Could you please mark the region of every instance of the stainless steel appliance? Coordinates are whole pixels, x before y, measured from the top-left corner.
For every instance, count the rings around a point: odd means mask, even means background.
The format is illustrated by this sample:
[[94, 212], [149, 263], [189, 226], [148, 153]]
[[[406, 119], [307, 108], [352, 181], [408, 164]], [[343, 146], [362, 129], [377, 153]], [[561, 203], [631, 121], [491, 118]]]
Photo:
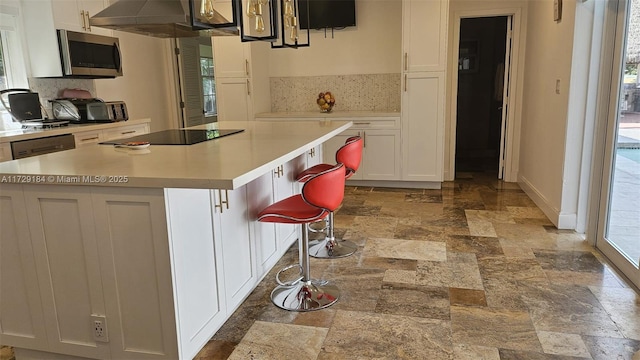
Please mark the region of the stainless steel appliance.
[[61, 135], [24, 140], [10, 142], [13, 159], [19, 159], [61, 151], [67, 150], [75, 148], [75, 140], [73, 134], [65, 134]]
[[90, 25], [151, 36], [166, 38], [205, 36], [225, 36], [238, 35], [238, 25], [236, 21], [236, 1], [231, 1], [232, 13], [227, 15], [228, 20], [218, 12], [216, 1], [206, 0], [120, 0], [115, 2], [90, 18]]
[[111, 78], [123, 75], [120, 48], [118, 38], [104, 36], [63, 30], [57, 30], [63, 71], [63, 75], [69, 77], [102, 78]]
[[[106, 122], [126, 121], [129, 117], [127, 108], [125, 103], [121, 101], [117, 101], [105, 102], [99, 99], [91, 98], [70, 98], [68, 99], [61, 99], [51, 100], [54, 117], [58, 113], [65, 115], [71, 111], [77, 113], [78, 117], [64, 117], [73, 123]], [[55, 111], [58, 109], [67, 109], [70, 107], [73, 109], [64, 111]]]
[[228, 129], [222, 130], [218, 129], [204, 130], [180, 129], [174, 130], [166, 130], [133, 137], [124, 139], [100, 143], [101, 144], [117, 145], [132, 142], [147, 142], [153, 145], [191, 145], [202, 142], [216, 139], [222, 137], [239, 133], [244, 131], [244, 129]]

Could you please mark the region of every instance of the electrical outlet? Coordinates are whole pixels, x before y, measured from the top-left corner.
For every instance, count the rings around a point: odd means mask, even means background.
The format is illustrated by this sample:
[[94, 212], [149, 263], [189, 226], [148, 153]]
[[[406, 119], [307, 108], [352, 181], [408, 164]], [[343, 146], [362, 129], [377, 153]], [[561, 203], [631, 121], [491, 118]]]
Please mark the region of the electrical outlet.
[[108, 335], [107, 324], [105, 316], [95, 315], [91, 315], [91, 324], [93, 331], [93, 337], [95, 341], [100, 342], [109, 342]]

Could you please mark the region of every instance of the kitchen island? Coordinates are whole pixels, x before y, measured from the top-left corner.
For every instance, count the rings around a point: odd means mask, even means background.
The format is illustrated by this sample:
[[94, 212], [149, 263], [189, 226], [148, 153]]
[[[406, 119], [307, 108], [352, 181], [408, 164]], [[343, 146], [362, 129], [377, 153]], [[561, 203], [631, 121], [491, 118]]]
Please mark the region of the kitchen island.
[[[0, 164], [0, 343], [13, 346], [18, 359], [59, 359], [88, 358], [111, 359], [191, 359], [241, 303], [299, 235], [294, 225], [257, 223], [254, 216], [264, 207], [295, 192], [299, 185], [293, 180], [297, 172], [321, 159], [319, 153], [322, 143], [350, 127], [352, 122], [336, 121], [217, 123], [219, 129], [245, 129], [241, 133], [189, 146], [152, 146], [142, 150], [120, 149], [105, 145], [97, 145]], [[214, 130], [211, 125], [198, 128]]]

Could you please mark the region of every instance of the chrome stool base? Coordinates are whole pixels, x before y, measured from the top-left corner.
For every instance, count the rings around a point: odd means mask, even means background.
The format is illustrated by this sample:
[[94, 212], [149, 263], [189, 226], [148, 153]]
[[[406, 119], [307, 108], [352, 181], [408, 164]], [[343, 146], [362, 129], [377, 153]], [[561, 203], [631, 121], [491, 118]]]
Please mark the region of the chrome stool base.
[[278, 307], [285, 310], [302, 312], [318, 310], [326, 308], [337, 302], [340, 296], [340, 290], [335, 286], [322, 281], [313, 281], [301, 281], [291, 286], [278, 286], [271, 292], [271, 301]]
[[338, 258], [350, 256], [357, 251], [357, 245], [351, 241], [345, 240], [338, 240], [326, 238], [322, 240], [309, 241], [309, 256], [316, 258]]

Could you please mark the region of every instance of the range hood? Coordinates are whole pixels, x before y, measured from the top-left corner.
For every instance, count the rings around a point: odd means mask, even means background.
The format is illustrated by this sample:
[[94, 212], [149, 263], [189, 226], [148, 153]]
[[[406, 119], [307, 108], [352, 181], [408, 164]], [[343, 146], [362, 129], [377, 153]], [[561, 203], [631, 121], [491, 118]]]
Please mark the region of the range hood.
[[[205, 36], [230, 36], [239, 34], [235, 19], [228, 20], [212, 7], [213, 0], [119, 0], [90, 18], [90, 24], [93, 26], [163, 38], [171, 38]], [[207, 4], [207, 16], [201, 13], [200, 9], [204, 8], [203, 1]], [[231, 1], [233, 8], [233, 14], [235, 14], [235, 1]]]

